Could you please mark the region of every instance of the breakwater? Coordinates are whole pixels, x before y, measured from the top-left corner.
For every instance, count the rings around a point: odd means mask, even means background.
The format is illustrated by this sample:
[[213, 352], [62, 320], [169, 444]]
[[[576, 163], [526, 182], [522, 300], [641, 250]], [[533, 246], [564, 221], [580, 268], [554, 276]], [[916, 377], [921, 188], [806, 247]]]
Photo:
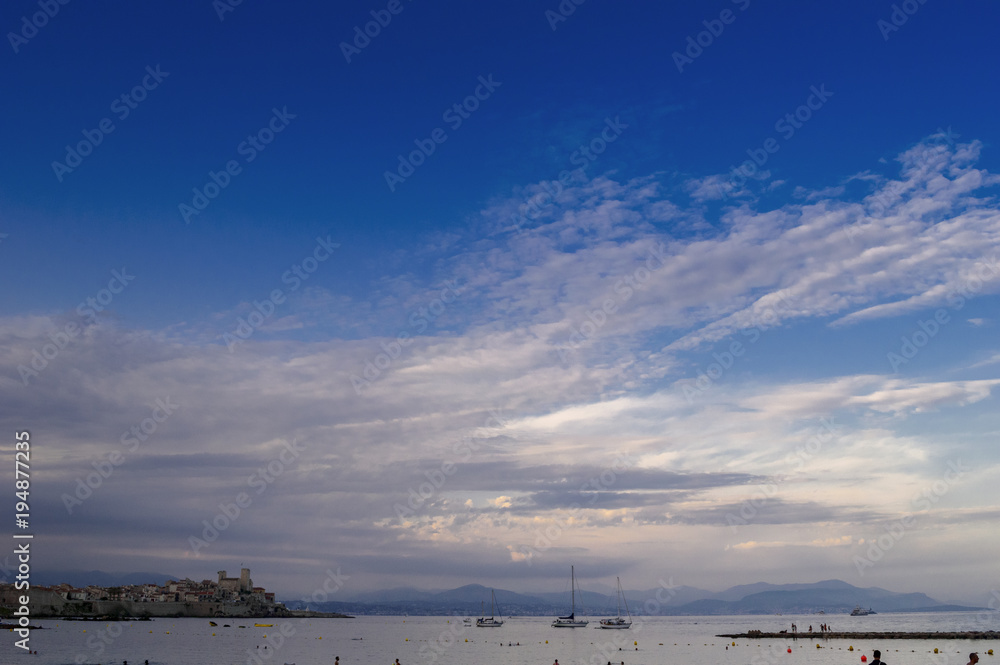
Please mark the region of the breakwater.
[[743, 633], [715, 635], [716, 637], [754, 639], [806, 639], [811, 640], [820, 639], [824, 640], [829, 639], [877, 640], [882, 639], [968, 639], [972, 640], [1000, 639], [1000, 631], [945, 631], [939, 632], [917, 631], [906, 632], [900, 631], [864, 631], [800, 632], [793, 633], [788, 631], [770, 632], [751, 630]]

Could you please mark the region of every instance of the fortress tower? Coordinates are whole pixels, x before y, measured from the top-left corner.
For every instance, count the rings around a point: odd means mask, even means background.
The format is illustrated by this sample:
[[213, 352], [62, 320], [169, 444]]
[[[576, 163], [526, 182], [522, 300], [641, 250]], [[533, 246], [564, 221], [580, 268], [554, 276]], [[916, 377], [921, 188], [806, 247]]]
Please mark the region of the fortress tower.
[[240, 575], [240, 593], [251, 593], [253, 589], [253, 585], [250, 576], [250, 568], [242, 568]]

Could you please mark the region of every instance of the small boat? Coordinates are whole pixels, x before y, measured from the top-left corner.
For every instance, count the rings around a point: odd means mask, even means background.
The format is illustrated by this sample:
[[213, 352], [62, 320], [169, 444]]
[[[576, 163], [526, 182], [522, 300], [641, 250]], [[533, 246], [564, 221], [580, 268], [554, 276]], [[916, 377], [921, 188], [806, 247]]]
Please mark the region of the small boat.
[[[617, 582], [618, 606], [617, 616], [613, 618], [602, 619], [600, 622], [600, 629], [629, 629], [632, 624], [631, 618], [620, 582], [620, 578], [616, 578]], [[621, 616], [621, 607], [624, 602], [628, 618], [627, 620]]]
[[865, 616], [875, 614], [877, 613], [870, 608], [866, 610], [862, 608], [858, 605], [851, 611], [850, 616]]
[[466, 618], [462, 620], [464, 624], [470, 624], [472, 623], [472, 619], [470, 618]]
[[209, 621], [210, 625], [211, 626], [216, 627], [218, 625], [217, 623], [213, 621]]
[[551, 627], [580, 628], [588, 626], [589, 620], [580, 620], [575, 618], [575, 580], [574, 567], [571, 565], [571, 614], [567, 616], [559, 617], [552, 622]]
[[477, 627], [498, 627], [502, 626], [504, 622], [501, 615], [500, 619], [495, 619], [494, 612], [499, 613], [499, 609], [496, 605], [495, 596], [495, 592], [491, 588], [491, 617], [486, 618], [483, 610], [482, 617], [476, 621]]
[[259, 623], [255, 623], [254, 626], [257, 627], [273, 627], [274, 624], [267, 624]]

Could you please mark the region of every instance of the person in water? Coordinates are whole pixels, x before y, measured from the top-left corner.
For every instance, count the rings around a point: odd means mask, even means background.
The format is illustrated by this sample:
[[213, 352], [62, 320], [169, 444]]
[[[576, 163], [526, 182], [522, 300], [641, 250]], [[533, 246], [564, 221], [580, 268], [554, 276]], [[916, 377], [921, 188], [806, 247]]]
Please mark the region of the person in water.
[[873, 652], [873, 659], [869, 665], [885, 665], [884, 661], [880, 659], [881, 654], [880, 650], [876, 649]]

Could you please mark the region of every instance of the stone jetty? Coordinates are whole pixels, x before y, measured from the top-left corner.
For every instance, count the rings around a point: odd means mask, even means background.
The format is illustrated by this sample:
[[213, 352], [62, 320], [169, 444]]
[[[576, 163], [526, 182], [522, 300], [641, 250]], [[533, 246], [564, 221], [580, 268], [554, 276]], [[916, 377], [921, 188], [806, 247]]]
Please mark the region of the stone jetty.
[[716, 637], [754, 639], [795, 639], [800, 638], [809, 640], [826, 639], [878, 640], [887, 639], [906, 639], [910, 640], [941, 639], [1000, 640], [1000, 631], [982, 631], [908, 632], [893, 631], [881, 632], [852, 631], [812, 632], [800, 632], [792, 633], [788, 631], [768, 632], [757, 630], [750, 630], [744, 633], [715, 635]]

